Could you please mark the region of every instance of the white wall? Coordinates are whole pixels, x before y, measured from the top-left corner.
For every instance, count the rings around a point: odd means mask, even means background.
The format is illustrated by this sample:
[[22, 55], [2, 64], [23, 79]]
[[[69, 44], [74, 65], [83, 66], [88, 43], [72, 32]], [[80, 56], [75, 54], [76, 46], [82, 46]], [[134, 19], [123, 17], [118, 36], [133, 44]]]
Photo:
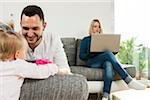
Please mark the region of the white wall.
[[150, 37], [150, 30], [149, 26], [150, 22], [150, 16], [149, 12], [150, 8], [150, 4], [149, 0], [115, 0], [114, 5], [115, 3], [115, 33], [121, 33], [122, 37], [123, 40], [128, 39], [132, 37], [136, 37], [137, 43], [140, 44], [142, 43], [143, 44], [146, 46], [150, 47], [150, 41], [149, 43]]
[[16, 26], [15, 30], [16, 28], [17, 32], [20, 28], [19, 24], [21, 11], [26, 6], [30, 4], [35, 4], [40, 6], [43, 10], [45, 14], [45, 18], [48, 25], [47, 28], [48, 31], [51, 32], [60, 34], [63, 37], [76, 37], [81, 38], [86, 35], [87, 35], [90, 23], [93, 18], [97, 18], [100, 19], [101, 23], [102, 23], [103, 31], [107, 33], [113, 33], [114, 31], [114, 11], [113, 0], [111, 0], [87, 1], [86, 2], [83, 0], [82, 2], [78, 1], [56, 1], [48, 1], [48, 0], [44, 2], [42, 1], [34, 2], [30, 2], [25, 0], [21, 1], [23, 2], [15, 0], [17, 1], [13, 2], [9, 1], [0, 1], [0, 18], [4, 20], [6, 20], [8, 19], [10, 14], [13, 13]]

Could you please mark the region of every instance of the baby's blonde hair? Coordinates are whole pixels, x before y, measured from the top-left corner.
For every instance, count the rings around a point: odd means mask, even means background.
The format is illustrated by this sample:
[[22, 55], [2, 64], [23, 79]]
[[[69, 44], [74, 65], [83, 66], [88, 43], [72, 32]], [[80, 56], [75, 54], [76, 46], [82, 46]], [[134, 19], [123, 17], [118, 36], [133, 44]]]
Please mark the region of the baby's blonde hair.
[[25, 49], [26, 51], [27, 47], [27, 43], [23, 36], [21, 34], [13, 32], [5, 32], [2, 30], [0, 30], [0, 60], [4, 61], [9, 59], [11, 55], [14, 55], [17, 51], [18, 50]]

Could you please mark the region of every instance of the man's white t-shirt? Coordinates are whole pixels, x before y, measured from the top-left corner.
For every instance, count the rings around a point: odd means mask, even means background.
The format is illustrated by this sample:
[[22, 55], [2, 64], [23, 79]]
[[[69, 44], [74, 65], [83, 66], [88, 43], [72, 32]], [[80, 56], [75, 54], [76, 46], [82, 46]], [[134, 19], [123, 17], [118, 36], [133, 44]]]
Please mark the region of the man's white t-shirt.
[[58, 67], [67, 68], [70, 70], [67, 59], [66, 55], [64, 51], [63, 45], [61, 41], [59, 36], [57, 34], [47, 33], [43, 33], [42, 38], [42, 40], [40, 44], [35, 48], [34, 52], [30, 49], [32, 48], [29, 48], [27, 57], [29, 61], [30, 60], [34, 60], [44, 58], [42, 59], [47, 59], [51, 61], [57, 65]]
[[18, 59], [14, 61], [6, 61], [4, 62], [0, 61], [0, 100], [17, 100], [19, 99], [20, 91], [22, 85], [24, 80], [24, 78], [28, 78], [41, 79], [47, 78], [51, 75], [55, 75], [58, 71], [58, 67], [54, 64], [37, 65], [33, 63], [29, 63], [23, 60]]

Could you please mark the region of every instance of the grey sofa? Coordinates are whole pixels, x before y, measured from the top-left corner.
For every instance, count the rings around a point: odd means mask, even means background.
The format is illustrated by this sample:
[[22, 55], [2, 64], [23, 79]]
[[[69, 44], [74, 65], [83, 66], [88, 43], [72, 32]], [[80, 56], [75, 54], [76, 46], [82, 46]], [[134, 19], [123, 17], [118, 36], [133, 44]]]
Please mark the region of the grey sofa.
[[[84, 75], [87, 79], [89, 81], [103, 81], [103, 70], [101, 69], [90, 68], [87, 66], [86, 65], [81, 59], [80, 61], [79, 55], [80, 45], [81, 39], [69, 38], [62, 38], [62, 42], [64, 45], [64, 49], [66, 53], [68, 60], [68, 62], [70, 66], [72, 72], [78, 74]], [[132, 65], [129, 65], [125, 66], [126, 71], [133, 77], [135, 77], [136, 71], [134, 66]], [[119, 80], [121, 79], [118, 75], [117, 73], [114, 78], [114, 80]]]
[[[98, 83], [101, 82], [103, 82], [103, 70], [101, 69], [95, 69], [87, 67], [84, 62], [82, 62], [79, 58], [79, 51], [80, 43], [81, 39], [69, 38], [62, 38], [62, 42], [64, 45], [64, 49], [66, 53], [71, 70], [74, 75], [70, 75], [62, 76], [56, 75], [47, 79], [43, 80], [38, 80], [26, 79], [22, 87], [20, 98], [20, 100], [87, 100], [89, 92], [90, 93], [92, 93], [101, 92], [102, 84]], [[132, 77], [135, 77], [135, 67], [133, 66], [127, 66], [129, 67], [125, 68]], [[120, 80], [120, 76], [119, 78], [117, 74], [116, 75], [114, 79], [114, 83], [116, 80]], [[92, 83], [95, 82], [94, 84]], [[118, 83], [117, 86], [118, 88]]]
[[[88, 81], [89, 94], [90, 93], [98, 93], [102, 92], [103, 84], [103, 70], [101, 69], [89, 68], [84, 62], [80, 60], [79, 55], [80, 45], [81, 39], [71, 38], [62, 38], [62, 41], [64, 45], [64, 47], [68, 60], [72, 73], [79, 74], [80, 74], [86, 77]], [[111, 90], [111, 91], [115, 91], [125, 89], [129, 88], [128, 87], [125, 83], [125, 82], [121, 80], [120, 76], [116, 73], [115, 74], [115, 75]], [[135, 77], [136, 73], [136, 71], [135, 66], [131, 65], [122, 65], [122, 67], [124, 67], [127, 72], [132, 76], [130, 77]]]

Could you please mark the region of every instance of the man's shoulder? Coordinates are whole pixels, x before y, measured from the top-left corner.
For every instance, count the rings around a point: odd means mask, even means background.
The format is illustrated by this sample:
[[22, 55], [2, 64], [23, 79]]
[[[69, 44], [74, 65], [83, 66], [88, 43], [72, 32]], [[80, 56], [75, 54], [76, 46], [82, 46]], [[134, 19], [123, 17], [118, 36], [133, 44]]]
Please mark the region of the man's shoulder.
[[44, 39], [48, 39], [47, 38], [49, 39], [47, 40], [52, 39], [59, 37], [58, 34], [49, 32], [44, 32], [43, 35]]
[[43, 32], [43, 37], [46, 38], [52, 37], [54, 35], [50, 32]]
[[50, 33], [46, 32], [43, 34], [43, 43], [46, 45], [50, 46], [51, 45], [55, 45], [59, 44], [61, 40], [60, 39], [59, 35], [54, 33], [52, 33], [48, 32]]

